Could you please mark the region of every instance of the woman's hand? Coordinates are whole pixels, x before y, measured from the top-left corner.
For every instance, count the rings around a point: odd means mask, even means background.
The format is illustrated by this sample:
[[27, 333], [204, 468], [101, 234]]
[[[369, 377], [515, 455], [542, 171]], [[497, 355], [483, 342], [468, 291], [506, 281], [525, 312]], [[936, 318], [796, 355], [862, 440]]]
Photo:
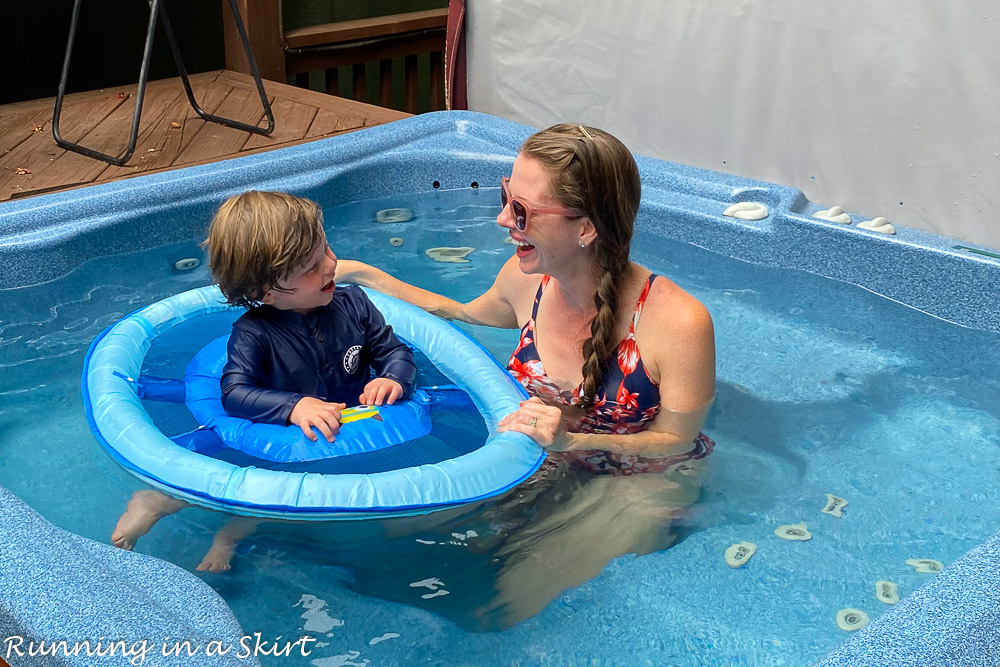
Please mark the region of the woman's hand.
[[315, 443], [318, 439], [313, 430], [314, 427], [322, 433], [328, 442], [332, 443], [335, 439], [335, 434], [339, 432], [341, 415], [342, 410], [346, 408], [345, 403], [329, 403], [313, 397], [304, 397], [295, 404], [288, 421], [300, 427], [307, 438]]
[[498, 432], [517, 431], [527, 435], [540, 445], [550, 451], [567, 451], [573, 449], [571, 439], [572, 435], [566, 432], [563, 423], [563, 412], [557, 407], [549, 406], [536, 396], [529, 400], [521, 402], [518, 410], [505, 416], [498, 424]]
[[366, 405], [382, 405], [383, 403], [391, 405], [403, 394], [402, 386], [396, 381], [386, 378], [376, 378], [368, 383], [365, 387], [363, 392], [359, 397], [359, 403]]

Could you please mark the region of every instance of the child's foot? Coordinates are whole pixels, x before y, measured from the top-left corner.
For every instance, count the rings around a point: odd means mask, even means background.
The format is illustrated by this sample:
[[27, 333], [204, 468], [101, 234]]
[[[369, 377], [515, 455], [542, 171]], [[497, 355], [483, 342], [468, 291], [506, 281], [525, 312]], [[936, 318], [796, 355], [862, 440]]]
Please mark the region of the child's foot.
[[199, 571], [220, 572], [229, 571], [231, 568], [231, 561], [235, 553], [235, 545], [225, 545], [213, 544], [212, 546], [196, 569]]
[[126, 510], [120, 518], [111, 536], [111, 541], [114, 546], [128, 550], [132, 550], [138, 538], [146, 534], [160, 518], [176, 512], [186, 505], [184, 501], [167, 496], [157, 491], [145, 490], [136, 492], [128, 502]]
[[231, 561], [235, 553], [236, 547], [240, 541], [254, 533], [259, 523], [259, 519], [244, 517], [234, 517], [217, 532], [213, 539], [212, 545], [196, 569], [200, 571], [221, 572], [231, 570]]

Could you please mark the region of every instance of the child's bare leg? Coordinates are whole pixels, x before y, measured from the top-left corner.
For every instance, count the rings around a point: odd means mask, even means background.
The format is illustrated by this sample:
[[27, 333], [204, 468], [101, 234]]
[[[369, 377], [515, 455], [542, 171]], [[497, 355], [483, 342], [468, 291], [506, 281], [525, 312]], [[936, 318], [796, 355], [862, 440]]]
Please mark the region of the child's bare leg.
[[235, 552], [235, 548], [240, 541], [254, 532], [260, 520], [246, 517], [234, 517], [216, 533], [212, 545], [197, 568], [198, 571], [207, 571], [216, 572], [227, 571], [231, 569], [231, 560]]
[[132, 550], [138, 538], [146, 534], [159, 519], [174, 513], [187, 506], [185, 501], [173, 498], [155, 490], [142, 490], [135, 493], [129, 501], [125, 511], [118, 521], [110, 539], [114, 546], [128, 550]]

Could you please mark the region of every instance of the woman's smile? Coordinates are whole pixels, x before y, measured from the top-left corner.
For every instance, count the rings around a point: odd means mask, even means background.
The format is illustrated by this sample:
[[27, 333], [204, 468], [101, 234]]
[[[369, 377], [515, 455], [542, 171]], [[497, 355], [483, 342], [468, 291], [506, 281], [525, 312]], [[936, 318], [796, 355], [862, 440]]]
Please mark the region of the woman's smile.
[[535, 246], [525, 241], [520, 241], [515, 239], [515, 249], [516, 255], [520, 258], [526, 257], [528, 255], [535, 249]]

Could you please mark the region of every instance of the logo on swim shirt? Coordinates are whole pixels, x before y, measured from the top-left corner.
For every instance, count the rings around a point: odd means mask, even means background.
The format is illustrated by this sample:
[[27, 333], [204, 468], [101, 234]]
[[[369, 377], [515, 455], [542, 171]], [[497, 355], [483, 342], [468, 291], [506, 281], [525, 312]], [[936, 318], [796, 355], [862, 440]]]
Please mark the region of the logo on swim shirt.
[[343, 361], [344, 369], [348, 374], [352, 374], [356, 372], [358, 368], [360, 359], [361, 345], [354, 345], [348, 349], [344, 356]]

